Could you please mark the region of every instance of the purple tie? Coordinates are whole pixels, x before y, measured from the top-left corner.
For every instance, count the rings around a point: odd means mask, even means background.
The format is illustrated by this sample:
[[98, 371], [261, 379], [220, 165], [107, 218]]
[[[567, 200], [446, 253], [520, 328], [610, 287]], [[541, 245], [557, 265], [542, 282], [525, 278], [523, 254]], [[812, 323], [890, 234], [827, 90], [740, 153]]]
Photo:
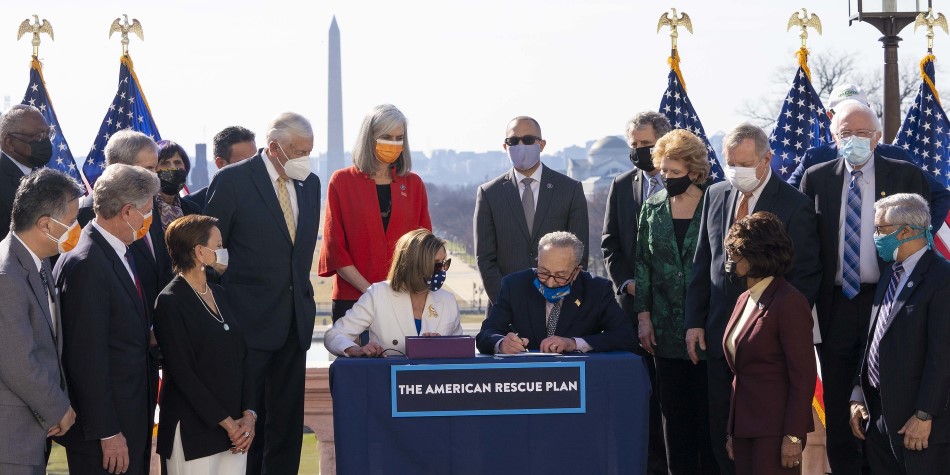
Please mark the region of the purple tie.
[[897, 296], [897, 291], [899, 283], [904, 273], [904, 269], [901, 263], [895, 263], [893, 269], [893, 273], [889, 283], [887, 291], [883, 301], [879, 309], [877, 321], [868, 355], [868, 378], [872, 386], [878, 388], [880, 383], [879, 362], [879, 345], [884, 332], [887, 328], [892, 318], [891, 311], [895, 300]]

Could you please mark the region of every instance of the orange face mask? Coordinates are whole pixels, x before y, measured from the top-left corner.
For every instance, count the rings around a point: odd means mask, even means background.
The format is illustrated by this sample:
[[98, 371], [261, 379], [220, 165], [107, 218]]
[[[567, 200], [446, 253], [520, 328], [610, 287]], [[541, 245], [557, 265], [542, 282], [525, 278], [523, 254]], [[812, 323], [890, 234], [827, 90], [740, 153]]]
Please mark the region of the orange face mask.
[[77, 219], [70, 227], [53, 218], [49, 218], [54, 222], [67, 229], [58, 239], [47, 233], [47, 237], [58, 244], [58, 250], [62, 253], [68, 252], [74, 248], [78, 243], [81, 233], [81, 229]]
[[397, 160], [401, 155], [403, 151], [403, 141], [393, 141], [377, 139], [376, 142], [375, 152], [377, 159], [386, 164], [391, 164]]
[[147, 235], [151, 225], [152, 221], [152, 213], [151, 209], [147, 214], [141, 214], [137, 209], [133, 208], [138, 213], [143, 216], [143, 223], [140, 228], [136, 229], [131, 224], [126, 221], [127, 225], [129, 225], [132, 230], [133, 234], [133, 242], [143, 238]]

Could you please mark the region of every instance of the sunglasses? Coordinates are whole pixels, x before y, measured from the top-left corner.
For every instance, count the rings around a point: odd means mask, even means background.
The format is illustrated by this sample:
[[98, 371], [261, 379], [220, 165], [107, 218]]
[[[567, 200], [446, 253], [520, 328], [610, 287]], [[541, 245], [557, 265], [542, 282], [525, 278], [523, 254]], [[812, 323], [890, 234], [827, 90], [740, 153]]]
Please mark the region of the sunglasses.
[[436, 262], [434, 265], [434, 272], [448, 271], [451, 265], [452, 258], [448, 258], [441, 262]]
[[526, 135], [522, 137], [513, 136], [507, 137], [504, 141], [504, 143], [509, 146], [515, 146], [520, 143], [524, 143], [526, 145], [533, 145], [537, 141], [543, 140], [539, 137], [530, 135]]

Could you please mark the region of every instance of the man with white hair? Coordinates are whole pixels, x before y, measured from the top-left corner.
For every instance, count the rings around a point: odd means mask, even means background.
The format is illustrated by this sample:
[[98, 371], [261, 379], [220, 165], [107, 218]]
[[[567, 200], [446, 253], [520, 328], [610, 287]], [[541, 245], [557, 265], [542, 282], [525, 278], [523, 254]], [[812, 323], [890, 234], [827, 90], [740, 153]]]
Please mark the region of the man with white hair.
[[106, 168], [95, 184], [93, 192], [96, 218], [83, 229], [76, 247], [62, 256], [53, 268], [56, 287], [60, 292], [63, 348], [62, 362], [71, 401], [78, 415], [77, 425], [58, 441], [65, 446], [70, 473], [147, 473], [150, 459], [152, 418], [149, 407], [151, 394], [155, 392], [149, 366], [149, 304], [143, 291], [129, 247], [147, 227], [146, 217], [152, 210], [154, 195], [159, 191], [159, 180], [156, 174], [142, 168], [121, 164], [114, 164]]
[[[838, 158], [837, 143], [833, 141], [807, 150], [802, 159], [787, 181], [791, 185], [798, 188], [806, 170], [817, 164], [828, 162]], [[931, 193], [930, 203], [931, 215], [931, 222], [938, 226], [950, 212], [950, 193], [944, 185], [932, 175], [925, 173]], [[827, 104], [829, 117], [834, 118], [835, 110], [844, 107], [849, 103], [856, 102], [869, 106], [867, 98], [863, 91], [857, 86], [852, 84], [841, 84], [832, 91]], [[881, 156], [891, 159], [915, 163], [914, 158], [909, 151], [899, 146], [879, 142], [874, 149]]]
[[311, 173], [309, 156], [313, 147], [313, 132], [309, 121], [301, 115], [289, 112], [278, 115], [267, 128], [265, 147], [253, 157], [222, 169], [216, 174], [208, 188], [206, 214], [217, 218], [224, 245], [229, 251], [229, 264], [221, 282], [227, 292], [248, 347], [249, 377], [256, 383], [259, 407], [257, 435], [248, 454], [247, 473], [297, 473], [302, 440], [305, 355], [311, 344], [315, 313], [314, 292], [309, 277], [314, 254], [320, 217], [321, 184], [317, 176]]
[[863, 440], [867, 459], [874, 473], [903, 474], [950, 474], [950, 422], [946, 410], [950, 384], [950, 316], [945, 303], [950, 293], [950, 264], [934, 252], [928, 206], [923, 198], [914, 194], [895, 194], [875, 202], [875, 243], [879, 257], [890, 264], [882, 273], [870, 318], [870, 324], [858, 379], [851, 396], [851, 429], [854, 436]]
[[810, 168], [805, 174], [800, 188], [813, 202], [817, 212], [822, 263], [822, 276], [816, 307], [822, 342], [819, 347], [827, 422], [827, 449], [832, 472], [836, 474], [856, 474], [861, 472], [861, 447], [849, 428], [850, 409], [849, 404], [853, 380], [859, 365], [877, 285], [886, 264], [877, 255], [874, 244], [874, 201], [898, 193], [916, 193], [929, 201], [930, 193], [925, 174], [913, 164], [884, 157], [879, 153], [877, 145], [882, 136], [880, 121], [870, 108], [856, 101], [848, 101], [838, 105], [831, 126], [839, 158]]

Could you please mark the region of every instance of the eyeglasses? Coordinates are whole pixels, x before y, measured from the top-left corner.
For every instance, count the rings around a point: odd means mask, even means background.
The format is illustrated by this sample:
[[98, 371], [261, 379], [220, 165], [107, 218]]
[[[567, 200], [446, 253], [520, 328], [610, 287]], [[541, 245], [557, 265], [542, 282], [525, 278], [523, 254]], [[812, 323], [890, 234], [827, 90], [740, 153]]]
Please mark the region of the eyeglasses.
[[448, 258], [440, 262], [435, 262], [434, 267], [434, 272], [448, 271], [451, 265], [452, 259]]
[[904, 224], [889, 224], [885, 223], [880, 225], [875, 225], [875, 233], [879, 235], [890, 234], [882, 230], [891, 227], [897, 227], [899, 228], [905, 226]]
[[530, 135], [526, 135], [522, 137], [513, 136], [507, 137], [504, 141], [504, 143], [509, 146], [515, 146], [520, 143], [524, 143], [526, 145], [533, 145], [537, 141], [543, 140], [539, 137]]
[[852, 131], [848, 130], [841, 131], [837, 134], [839, 138], [843, 139], [847, 139], [853, 136], [857, 136], [863, 138], [872, 138], [876, 132], [876, 130], [861, 129], [861, 130]]
[[[24, 142], [28, 142], [42, 140], [45, 138], [49, 138], [51, 140], [55, 137], [56, 133], [52, 130], [49, 130], [45, 132], [41, 132], [34, 134], [30, 134], [19, 132], [11, 132], [10, 135], [17, 136], [18, 139]], [[31, 140], [26, 140], [20, 137], [25, 137]]]
[[553, 279], [557, 285], [562, 286], [568, 284], [574, 276], [577, 269], [575, 268], [569, 275], [565, 276], [560, 276], [539, 270], [536, 269], [536, 275], [539, 281], [543, 283], [549, 280], [549, 279]]

